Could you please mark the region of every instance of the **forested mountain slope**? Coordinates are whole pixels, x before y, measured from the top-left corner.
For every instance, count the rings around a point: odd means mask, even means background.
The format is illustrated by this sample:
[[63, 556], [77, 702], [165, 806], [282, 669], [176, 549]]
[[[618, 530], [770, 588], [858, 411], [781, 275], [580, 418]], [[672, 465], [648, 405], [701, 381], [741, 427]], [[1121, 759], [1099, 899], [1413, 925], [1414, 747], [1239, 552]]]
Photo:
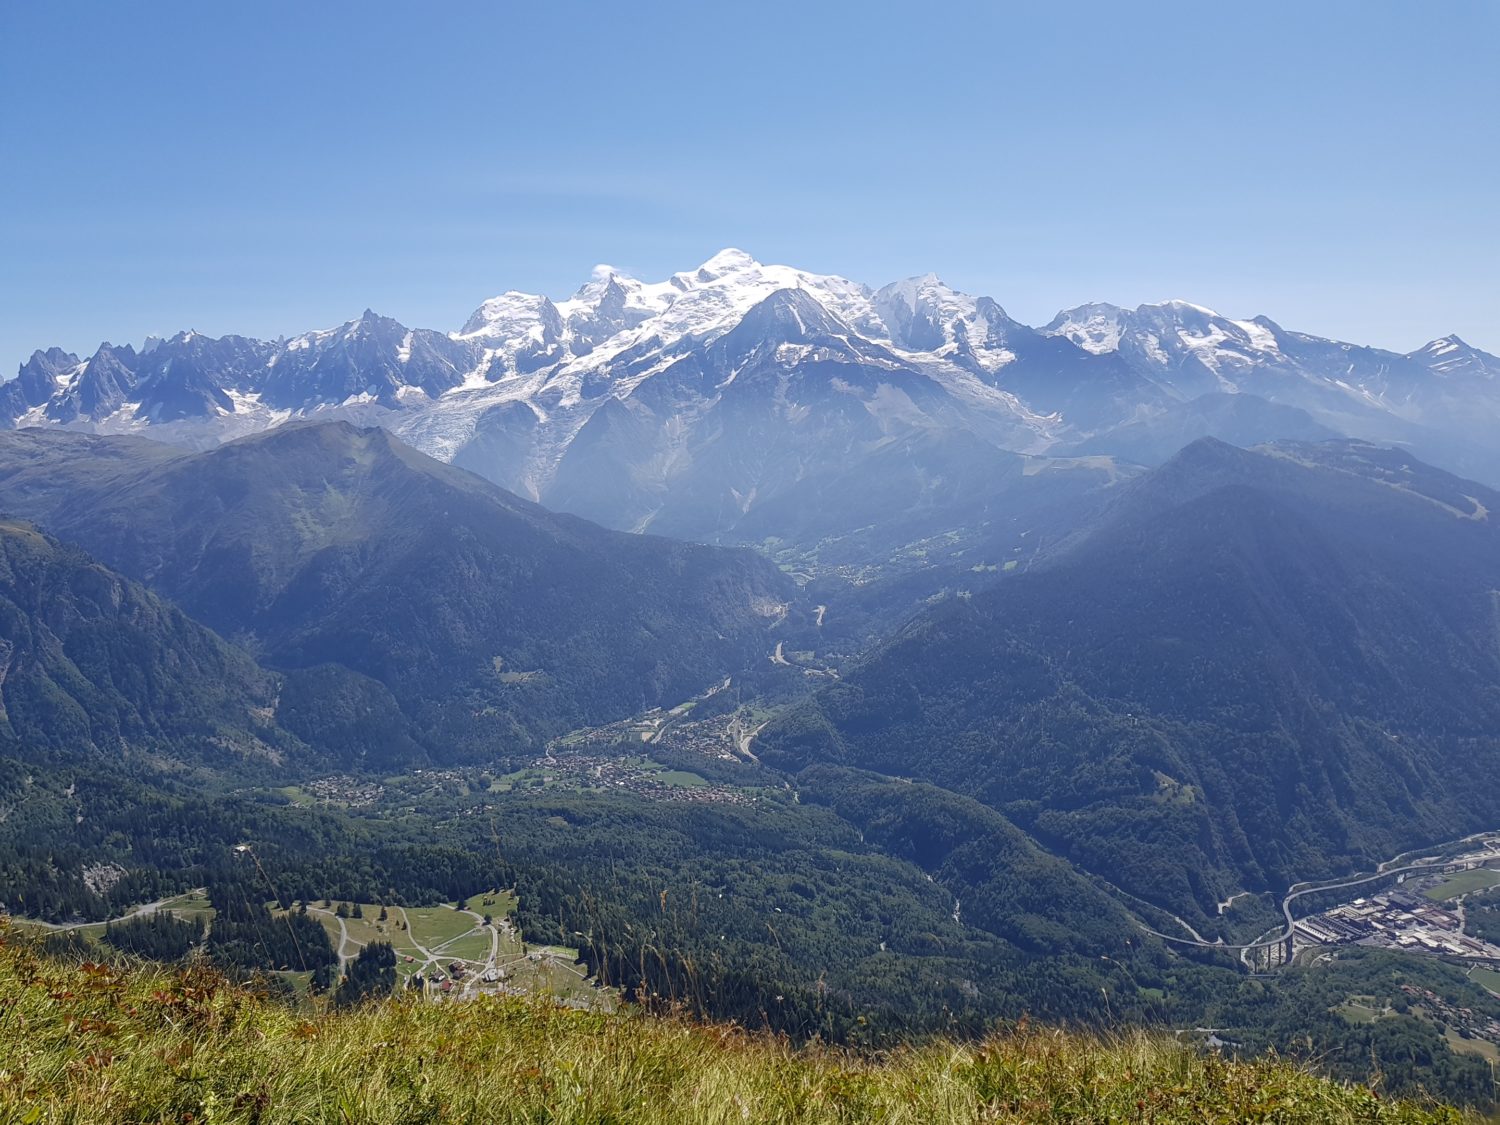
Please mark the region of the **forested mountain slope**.
[[1500, 651], [1494, 591], [1500, 574], [1499, 495], [1388, 450], [1352, 443], [1243, 450], [1205, 440], [1124, 490], [1090, 530], [1032, 569], [919, 616], [808, 705], [765, 731], [757, 744], [766, 760], [789, 766], [826, 760], [929, 780], [983, 800], [1056, 850], [1141, 897], [1188, 915], [1210, 914], [1230, 890], [1271, 887], [1364, 864], [1407, 846], [1500, 822], [1500, 796], [1483, 783], [1500, 765]]
[[[188, 612], [282, 669], [335, 663], [381, 683], [424, 726], [442, 730], [451, 748], [484, 742], [490, 752], [583, 722], [621, 717], [660, 703], [677, 703], [770, 648], [763, 635], [793, 594], [789, 583], [768, 563], [753, 555], [612, 532], [542, 508], [404, 446], [386, 431], [337, 423], [292, 425], [189, 456], [162, 456], [156, 445], [104, 459], [65, 433], [7, 435], [0, 451], [0, 506], [27, 515], [181, 605]], [[55, 441], [56, 473], [46, 469]]]
[[0, 519], [0, 754], [27, 757], [146, 756], [157, 762], [225, 765], [249, 759], [277, 762], [299, 745], [272, 725], [277, 678], [263, 671], [246, 655], [144, 589], [22, 522]]

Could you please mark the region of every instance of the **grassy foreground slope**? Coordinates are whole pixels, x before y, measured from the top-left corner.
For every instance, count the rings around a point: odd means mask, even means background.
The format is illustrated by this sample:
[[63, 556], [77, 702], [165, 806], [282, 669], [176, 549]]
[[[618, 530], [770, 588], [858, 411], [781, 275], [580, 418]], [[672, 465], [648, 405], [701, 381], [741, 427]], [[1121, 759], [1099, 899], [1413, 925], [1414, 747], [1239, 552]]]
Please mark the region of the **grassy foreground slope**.
[[1383, 1101], [1367, 1089], [1331, 1083], [1284, 1062], [1229, 1063], [1159, 1038], [1130, 1034], [1106, 1040], [1024, 1029], [977, 1044], [938, 1043], [870, 1058], [832, 1051], [800, 1050], [731, 1029], [630, 1014], [585, 1013], [523, 998], [440, 1005], [395, 1000], [349, 1012], [312, 1016], [203, 972], [72, 964], [39, 956], [23, 943], [0, 943], [0, 1120], [28, 1122], [368, 1123], [485, 1122], [1072, 1122], [1239, 1123], [1459, 1122], [1456, 1111]]

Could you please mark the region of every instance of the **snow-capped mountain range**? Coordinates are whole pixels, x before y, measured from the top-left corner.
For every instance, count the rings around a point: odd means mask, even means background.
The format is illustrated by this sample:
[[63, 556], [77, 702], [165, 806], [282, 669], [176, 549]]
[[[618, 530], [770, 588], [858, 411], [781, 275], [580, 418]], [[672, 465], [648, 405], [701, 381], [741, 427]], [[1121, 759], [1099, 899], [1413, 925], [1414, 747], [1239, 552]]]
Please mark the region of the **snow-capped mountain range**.
[[873, 289], [853, 281], [760, 262], [727, 249], [691, 271], [651, 284], [603, 268], [567, 301], [511, 291], [484, 302], [455, 333], [410, 328], [370, 312], [337, 328], [273, 342], [184, 332], [135, 347], [104, 344], [86, 360], [54, 348], [36, 352], [0, 390], [0, 423], [15, 427], [56, 425], [102, 432], [139, 432], [164, 441], [200, 447], [301, 417], [342, 414], [380, 423], [426, 452], [470, 468], [527, 497], [619, 527], [722, 540], [766, 508], [785, 507], [833, 477], [884, 465], [867, 483], [881, 486], [905, 449], [906, 483], [941, 492], [960, 447], [1035, 467], [1086, 454], [1150, 464], [1206, 433], [1237, 442], [1346, 436], [1401, 444], [1456, 471], [1500, 481], [1500, 458], [1490, 437], [1500, 419], [1500, 360], [1449, 336], [1404, 355], [1288, 331], [1263, 317], [1238, 321], [1181, 300], [1129, 309], [1095, 303], [1068, 310], [1040, 329], [1016, 322], [993, 299], [956, 292], [931, 275]]

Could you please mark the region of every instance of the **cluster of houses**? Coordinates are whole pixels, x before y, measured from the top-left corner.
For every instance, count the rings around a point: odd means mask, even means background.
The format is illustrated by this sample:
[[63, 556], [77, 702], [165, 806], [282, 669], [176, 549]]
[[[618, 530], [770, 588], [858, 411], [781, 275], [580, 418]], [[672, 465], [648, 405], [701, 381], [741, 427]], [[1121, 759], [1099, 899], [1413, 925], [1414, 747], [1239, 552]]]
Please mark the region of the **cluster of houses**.
[[1413, 1004], [1422, 1008], [1432, 1017], [1441, 1020], [1465, 1037], [1480, 1038], [1492, 1043], [1500, 1043], [1500, 1021], [1482, 1013], [1477, 1013], [1467, 1006], [1457, 1005], [1428, 989], [1406, 984], [1400, 987]]
[[735, 751], [736, 743], [732, 730], [735, 720], [733, 714], [722, 714], [703, 720], [676, 724], [663, 732], [657, 740], [660, 746], [676, 751], [727, 761], [739, 760]]
[[679, 784], [664, 778], [665, 770], [655, 764], [638, 758], [556, 751], [536, 760], [530, 768], [545, 779], [584, 789], [600, 789], [632, 793], [658, 800], [698, 803], [731, 804], [751, 804], [757, 799], [754, 794], [728, 786], [713, 784]]
[[352, 808], [373, 806], [383, 795], [384, 787], [378, 783], [345, 775], [336, 775], [305, 782], [302, 787], [307, 794], [319, 803], [345, 805]]

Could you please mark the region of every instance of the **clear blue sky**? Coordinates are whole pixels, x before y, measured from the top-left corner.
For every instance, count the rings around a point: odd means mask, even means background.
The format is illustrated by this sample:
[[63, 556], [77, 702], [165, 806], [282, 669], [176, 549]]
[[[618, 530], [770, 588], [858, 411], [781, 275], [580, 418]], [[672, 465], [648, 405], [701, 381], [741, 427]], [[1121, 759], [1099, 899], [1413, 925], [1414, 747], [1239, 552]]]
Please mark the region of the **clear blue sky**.
[[686, 3], [205, 3], [0, 0], [0, 363], [7, 375], [33, 347], [57, 343], [79, 351], [183, 328], [271, 336], [339, 323], [369, 306], [409, 324], [454, 329], [483, 298], [511, 287], [566, 296], [602, 261], [654, 278], [695, 265], [723, 246], [875, 283], [930, 270], [1036, 324], [1086, 299], [1128, 304], [1181, 296], [1242, 317], [1262, 312], [1289, 326], [1404, 349], [1451, 331], [1500, 352], [1500, 5], [1492, 0], [1018, 4], [696, 0]]

